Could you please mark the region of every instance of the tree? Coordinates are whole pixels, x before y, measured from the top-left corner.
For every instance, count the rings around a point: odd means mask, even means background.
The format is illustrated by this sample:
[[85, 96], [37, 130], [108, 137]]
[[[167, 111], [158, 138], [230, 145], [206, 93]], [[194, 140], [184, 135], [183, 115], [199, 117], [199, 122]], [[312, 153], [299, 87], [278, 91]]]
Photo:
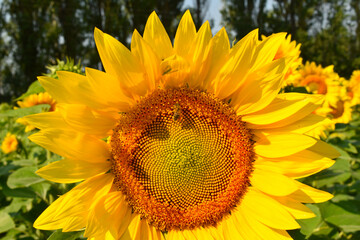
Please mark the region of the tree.
[[268, 0], [224, 0], [224, 7], [221, 11], [223, 22], [227, 28], [229, 32], [234, 34], [236, 39], [239, 40], [255, 28], [259, 28], [263, 33], [265, 25], [265, 7]]
[[0, 4], [0, 58], [0, 101], [7, 101], [22, 94], [37, 77], [46, 71], [45, 66], [51, 63], [55, 63], [57, 59], [73, 58], [76, 62], [81, 59], [84, 65], [96, 68], [102, 68], [93, 37], [94, 27], [98, 27], [102, 31], [113, 36], [125, 45], [129, 47], [132, 32], [135, 28], [142, 34], [148, 16], [155, 10], [162, 21], [165, 28], [169, 33], [170, 38], [174, 37], [177, 24], [182, 13], [183, 0], [166, 0], [162, 1], [152, 0], [63, 0], [2, 0]]

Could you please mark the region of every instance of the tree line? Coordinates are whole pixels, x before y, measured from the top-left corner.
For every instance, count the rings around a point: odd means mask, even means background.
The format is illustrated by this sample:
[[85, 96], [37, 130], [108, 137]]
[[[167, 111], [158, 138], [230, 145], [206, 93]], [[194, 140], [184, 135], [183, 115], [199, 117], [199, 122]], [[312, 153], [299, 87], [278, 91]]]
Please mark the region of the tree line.
[[[129, 45], [133, 30], [143, 31], [147, 18], [152, 11], [156, 10], [170, 37], [174, 37], [177, 25], [186, 7], [184, 0], [43, 0], [1, 0], [0, 8], [0, 101], [10, 101], [15, 97], [21, 95], [39, 74], [46, 72], [45, 66], [67, 57], [82, 61], [85, 66], [97, 68], [101, 68], [100, 60], [93, 39], [94, 26], [115, 37], [125, 45]], [[268, 35], [275, 32], [284, 31], [290, 33], [295, 40], [302, 44], [301, 50], [304, 61], [311, 60], [325, 66], [334, 64], [336, 72], [345, 77], [349, 77], [352, 71], [360, 68], [360, 0], [222, 0], [223, 6], [221, 10], [222, 22], [233, 40], [238, 40], [255, 28], [259, 28], [261, 34]], [[193, 0], [193, 6], [190, 10], [197, 27], [201, 26], [205, 16], [209, 16], [209, 0]]]

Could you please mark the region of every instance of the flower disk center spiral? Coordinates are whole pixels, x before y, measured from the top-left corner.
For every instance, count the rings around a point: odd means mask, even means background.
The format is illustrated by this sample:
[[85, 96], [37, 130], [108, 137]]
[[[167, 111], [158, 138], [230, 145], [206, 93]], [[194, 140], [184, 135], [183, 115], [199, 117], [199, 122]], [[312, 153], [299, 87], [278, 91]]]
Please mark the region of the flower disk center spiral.
[[126, 195], [129, 204], [135, 212], [139, 214], [158, 229], [162, 231], [177, 229], [190, 229], [201, 226], [215, 225], [224, 215], [229, 213], [240, 201], [248, 186], [254, 157], [252, 135], [240, 118], [228, 105], [206, 93], [186, 88], [176, 88], [165, 90], [157, 90], [147, 97], [143, 99], [127, 113], [122, 116], [111, 138], [112, 164], [112, 171], [115, 176], [115, 186]]

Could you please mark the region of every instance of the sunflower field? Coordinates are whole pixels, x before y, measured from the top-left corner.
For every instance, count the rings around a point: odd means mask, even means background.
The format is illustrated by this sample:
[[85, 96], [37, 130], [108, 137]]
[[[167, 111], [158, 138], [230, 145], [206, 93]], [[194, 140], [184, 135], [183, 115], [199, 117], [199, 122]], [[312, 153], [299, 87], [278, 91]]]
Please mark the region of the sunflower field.
[[157, 14], [152, 12], [146, 21], [144, 33], [133, 32], [130, 49], [123, 45], [113, 37], [96, 28], [93, 36], [105, 71], [85, 67], [71, 58], [46, 66], [47, 72], [31, 83], [27, 90], [10, 103], [4, 102], [0, 104], [0, 207], [0, 240], [23, 239], [73, 240], [78, 239], [237, 239], [243, 240], [264, 239], [360, 240], [360, 70], [354, 70], [348, 79], [335, 72], [333, 65], [323, 66], [313, 61], [303, 61], [300, 44], [288, 33], [277, 33], [264, 36], [254, 30], [238, 41], [231, 42], [224, 28], [213, 36], [207, 21], [197, 30], [189, 10], [181, 17], [173, 43]]

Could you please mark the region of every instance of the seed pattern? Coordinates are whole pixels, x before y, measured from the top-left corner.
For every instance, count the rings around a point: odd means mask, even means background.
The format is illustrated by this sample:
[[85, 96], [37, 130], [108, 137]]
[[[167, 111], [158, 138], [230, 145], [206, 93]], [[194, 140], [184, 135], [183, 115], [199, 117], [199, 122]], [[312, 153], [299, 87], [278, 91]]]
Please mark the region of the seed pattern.
[[186, 88], [177, 88], [164, 90], [160, 89], [143, 99], [119, 120], [110, 141], [112, 153], [112, 171], [115, 175], [115, 186], [126, 195], [130, 206], [151, 224], [161, 231], [166, 231], [176, 229], [190, 229], [201, 226], [215, 225], [224, 215], [229, 213], [234, 206], [239, 203], [249, 184], [249, 177], [252, 171], [252, 164], [254, 157], [252, 135], [241, 120], [229, 106], [218, 99], [207, 93]]

